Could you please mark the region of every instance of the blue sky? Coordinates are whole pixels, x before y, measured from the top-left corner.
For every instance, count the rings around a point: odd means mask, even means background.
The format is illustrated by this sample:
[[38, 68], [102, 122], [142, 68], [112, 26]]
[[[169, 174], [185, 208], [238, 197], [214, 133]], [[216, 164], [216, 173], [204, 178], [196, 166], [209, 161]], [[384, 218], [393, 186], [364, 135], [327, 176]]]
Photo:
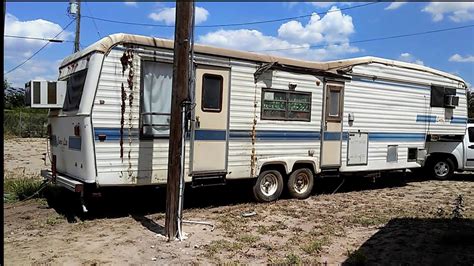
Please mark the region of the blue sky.
[[[359, 43], [355, 41], [470, 25], [474, 25], [474, 3], [462, 2], [425, 2], [419, 3], [391, 2], [383, 2], [352, 9], [343, 9], [363, 4], [352, 2], [311, 2], [239, 3], [197, 2], [196, 20], [197, 26], [251, 22], [298, 16], [331, 10], [328, 14], [315, 15], [299, 19], [260, 24], [226, 27], [196, 28], [196, 42], [242, 50], [262, 52], [309, 60], [322, 61], [371, 55], [421, 64], [461, 76], [470, 84], [474, 84], [474, 27], [404, 38]], [[68, 2], [30, 3], [8, 2], [5, 34], [30, 37], [51, 38], [72, 20], [67, 14]], [[174, 3], [130, 2], [82, 2], [82, 15], [122, 21], [157, 24], [172, 26], [174, 22]], [[24, 65], [5, 77], [15, 86], [21, 86], [30, 79], [56, 79], [58, 63], [73, 51], [74, 23], [59, 38], [70, 41], [62, 43], [51, 43]], [[106, 35], [121, 32], [168, 38], [173, 38], [174, 31], [173, 27], [159, 27], [124, 25], [95, 20], [96, 27], [91, 18], [83, 18], [81, 25], [81, 46], [86, 47]], [[44, 45], [45, 41], [5, 38], [5, 51], [4, 67], [7, 71], [23, 61]]]

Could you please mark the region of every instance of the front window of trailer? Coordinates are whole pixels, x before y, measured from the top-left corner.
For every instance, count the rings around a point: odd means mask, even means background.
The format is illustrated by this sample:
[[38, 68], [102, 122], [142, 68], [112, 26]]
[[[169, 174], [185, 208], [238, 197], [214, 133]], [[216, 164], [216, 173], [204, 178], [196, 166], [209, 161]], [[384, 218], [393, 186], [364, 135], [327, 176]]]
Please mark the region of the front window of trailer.
[[82, 96], [87, 73], [87, 69], [85, 69], [74, 73], [65, 78], [67, 82], [67, 86], [65, 98], [63, 108], [64, 111], [74, 111], [79, 109], [80, 104]]

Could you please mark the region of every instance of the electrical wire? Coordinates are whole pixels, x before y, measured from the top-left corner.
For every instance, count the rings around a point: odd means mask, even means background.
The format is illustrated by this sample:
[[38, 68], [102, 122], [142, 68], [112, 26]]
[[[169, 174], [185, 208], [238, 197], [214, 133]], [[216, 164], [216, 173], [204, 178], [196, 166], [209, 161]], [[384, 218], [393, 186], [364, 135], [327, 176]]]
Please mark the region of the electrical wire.
[[[96, 30], [99, 37], [99, 38], [103, 38], [102, 37], [99, 30], [95, 19], [92, 19], [93, 23], [94, 26]], [[91, 13], [92, 16], [94, 16], [94, 15], [91, 9], [88, 4], [88, 1], [85, 1], [87, 9], [88, 9], [89, 13]], [[84, 17], [83, 15], [82, 17]]]
[[74, 42], [69, 40], [52, 39], [37, 37], [20, 36], [12, 35], [4, 35], [4, 37], [11, 38], [23, 39], [36, 40], [46, 41], [58, 43], [69, 42]]
[[[24, 61], [11, 69], [4, 74], [4, 76], [5, 76], [22, 66], [30, 60], [36, 55], [44, 49], [50, 42], [47, 42], [47, 43], [34, 53]], [[52, 38], [54, 39], [56, 38], [68, 28], [75, 20], [76, 19], [73, 19], [56, 35]]]
[[261, 50], [256, 50], [251, 52], [261, 52], [278, 51], [298, 49], [319, 48], [325, 48], [331, 46], [337, 45], [348, 44], [360, 43], [376, 41], [392, 39], [410, 37], [429, 34], [442, 32], [462, 29], [474, 27], [474, 24], [470, 24], [470, 25], [441, 29], [426, 31], [414, 33], [395, 35], [368, 39], [352, 41], [343, 42], [336, 44], [317, 45], [305, 46], [298, 46], [290, 48], [273, 49]]
[[[329, 10], [322, 12], [312, 12], [314, 13], [298, 16], [288, 17], [269, 20], [264, 20], [260, 21], [237, 23], [223, 24], [201, 25], [196, 25], [195, 28], [206, 28], [225, 27], [229, 27], [250, 25], [254, 25], [261, 24], [278, 22], [305, 18], [310, 17], [314, 15], [323, 15], [334, 12], [339, 12], [363, 7], [375, 4], [380, 3], [380, 1], [374, 1], [376, 2], [371, 2], [359, 5], [351, 6], [339, 9]], [[106, 22], [122, 24], [140, 26], [162, 27], [165, 28], [173, 28], [175, 25], [169, 25], [148, 23], [132, 22], [116, 20], [109, 19], [86, 15], [82, 15], [83, 18], [93, 19]]]

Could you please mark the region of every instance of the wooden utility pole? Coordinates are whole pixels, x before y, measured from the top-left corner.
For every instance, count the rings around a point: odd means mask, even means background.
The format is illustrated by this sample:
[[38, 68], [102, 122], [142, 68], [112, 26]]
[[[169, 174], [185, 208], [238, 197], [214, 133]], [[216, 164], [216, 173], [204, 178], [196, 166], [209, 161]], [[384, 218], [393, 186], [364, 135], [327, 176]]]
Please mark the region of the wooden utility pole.
[[78, 52], [80, 49], [80, 29], [81, 11], [81, 5], [80, 0], [78, 0], [76, 1], [77, 5], [76, 24], [75, 34], [74, 47], [74, 52]]
[[169, 145], [168, 167], [167, 186], [166, 211], [165, 230], [168, 241], [176, 239], [178, 226], [179, 190], [179, 185], [181, 168], [185, 166], [181, 164], [182, 160], [182, 135], [183, 131], [182, 127], [183, 123], [182, 118], [182, 104], [189, 98], [188, 93], [190, 63], [190, 54], [193, 10], [193, 1], [176, 1], [176, 18], [174, 48], [174, 56], [172, 88], [172, 94], [171, 115]]

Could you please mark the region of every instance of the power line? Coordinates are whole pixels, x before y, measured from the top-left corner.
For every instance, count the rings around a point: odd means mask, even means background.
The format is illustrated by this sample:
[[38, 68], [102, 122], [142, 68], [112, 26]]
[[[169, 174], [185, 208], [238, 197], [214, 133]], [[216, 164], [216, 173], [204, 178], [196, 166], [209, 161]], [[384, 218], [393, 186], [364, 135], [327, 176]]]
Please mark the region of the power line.
[[[203, 28], [224, 27], [240, 26], [261, 24], [278, 22], [297, 19], [300, 19], [313, 16], [315, 14], [319, 15], [323, 15], [334, 12], [338, 12], [352, 9], [359, 8], [375, 4], [380, 3], [379, 1], [374, 1], [376, 2], [371, 2], [359, 5], [352, 6], [338, 9], [323, 11], [325, 12], [314, 12], [310, 14], [298, 16], [288, 17], [276, 19], [259, 21], [238, 23], [224, 24], [202, 25], [196, 25], [195, 27]], [[122, 21], [109, 19], [97, 17], [92, 16], [82, 15], [82, 17], [106, 22], [122, 24], [140, 26], [162, 27], [165, 28], [173, 28], [175, 25], [154, 24], [150, 23], [145, 23]]]
[[[95, 19], [92, 19], [93, 23], [94, 26], [96, 30], [99, 37], [100, 38], [102, 38]], [[91, 8], [89, 6], [88, 1], [85, 1], [86, 5], [87, 8], [89, 12], [90, 12], [93, 17], [95, 15], [92, 12]], [[85, 17], [84, 14], [83, 17]]]
[[12, 35], [4, 35], [4, 37], [13, 38], [21, 39], [38, 40], [52, 42], [58, 43], [69, 42], [73, 42], [73, 41], [57, 39], [52, 39], [37, 37], [20, 36]]
[[[20, 67], [30, 60], [36, 55], [44, 49], [50, 42], [46, 42], [44, 46], [43, 46], [24, 61], [18, 65], [14, 67], [5, 73], [4, 75], [7, 75]], [[68, 28], [75, 20], [76, 19], [73, 19], [56, 35], [52, 38], [54, 39], [56, 38]]]
[[396, 35], [390, 36], [382, 37], [367, 39], [353, 41], [349, 41], [336, 44], [317, 45], [305, 46], [298, 46], [290, 48], [273, 49], [263, 50], [251, 51], [254, 52], [261, 52], [278, 51], [298, 49], [317, 48], [323, 48], [328, 47], [333, 45], [337, 45], [355, 43], [360, 43], [376, 41], [399, 38], [410, 37], [429, 34], [448, 31], [456, 30], [474, 27], [474, 24], [470, 24], [470, 25], [441, 29], [426, 31], [414, 33]]

